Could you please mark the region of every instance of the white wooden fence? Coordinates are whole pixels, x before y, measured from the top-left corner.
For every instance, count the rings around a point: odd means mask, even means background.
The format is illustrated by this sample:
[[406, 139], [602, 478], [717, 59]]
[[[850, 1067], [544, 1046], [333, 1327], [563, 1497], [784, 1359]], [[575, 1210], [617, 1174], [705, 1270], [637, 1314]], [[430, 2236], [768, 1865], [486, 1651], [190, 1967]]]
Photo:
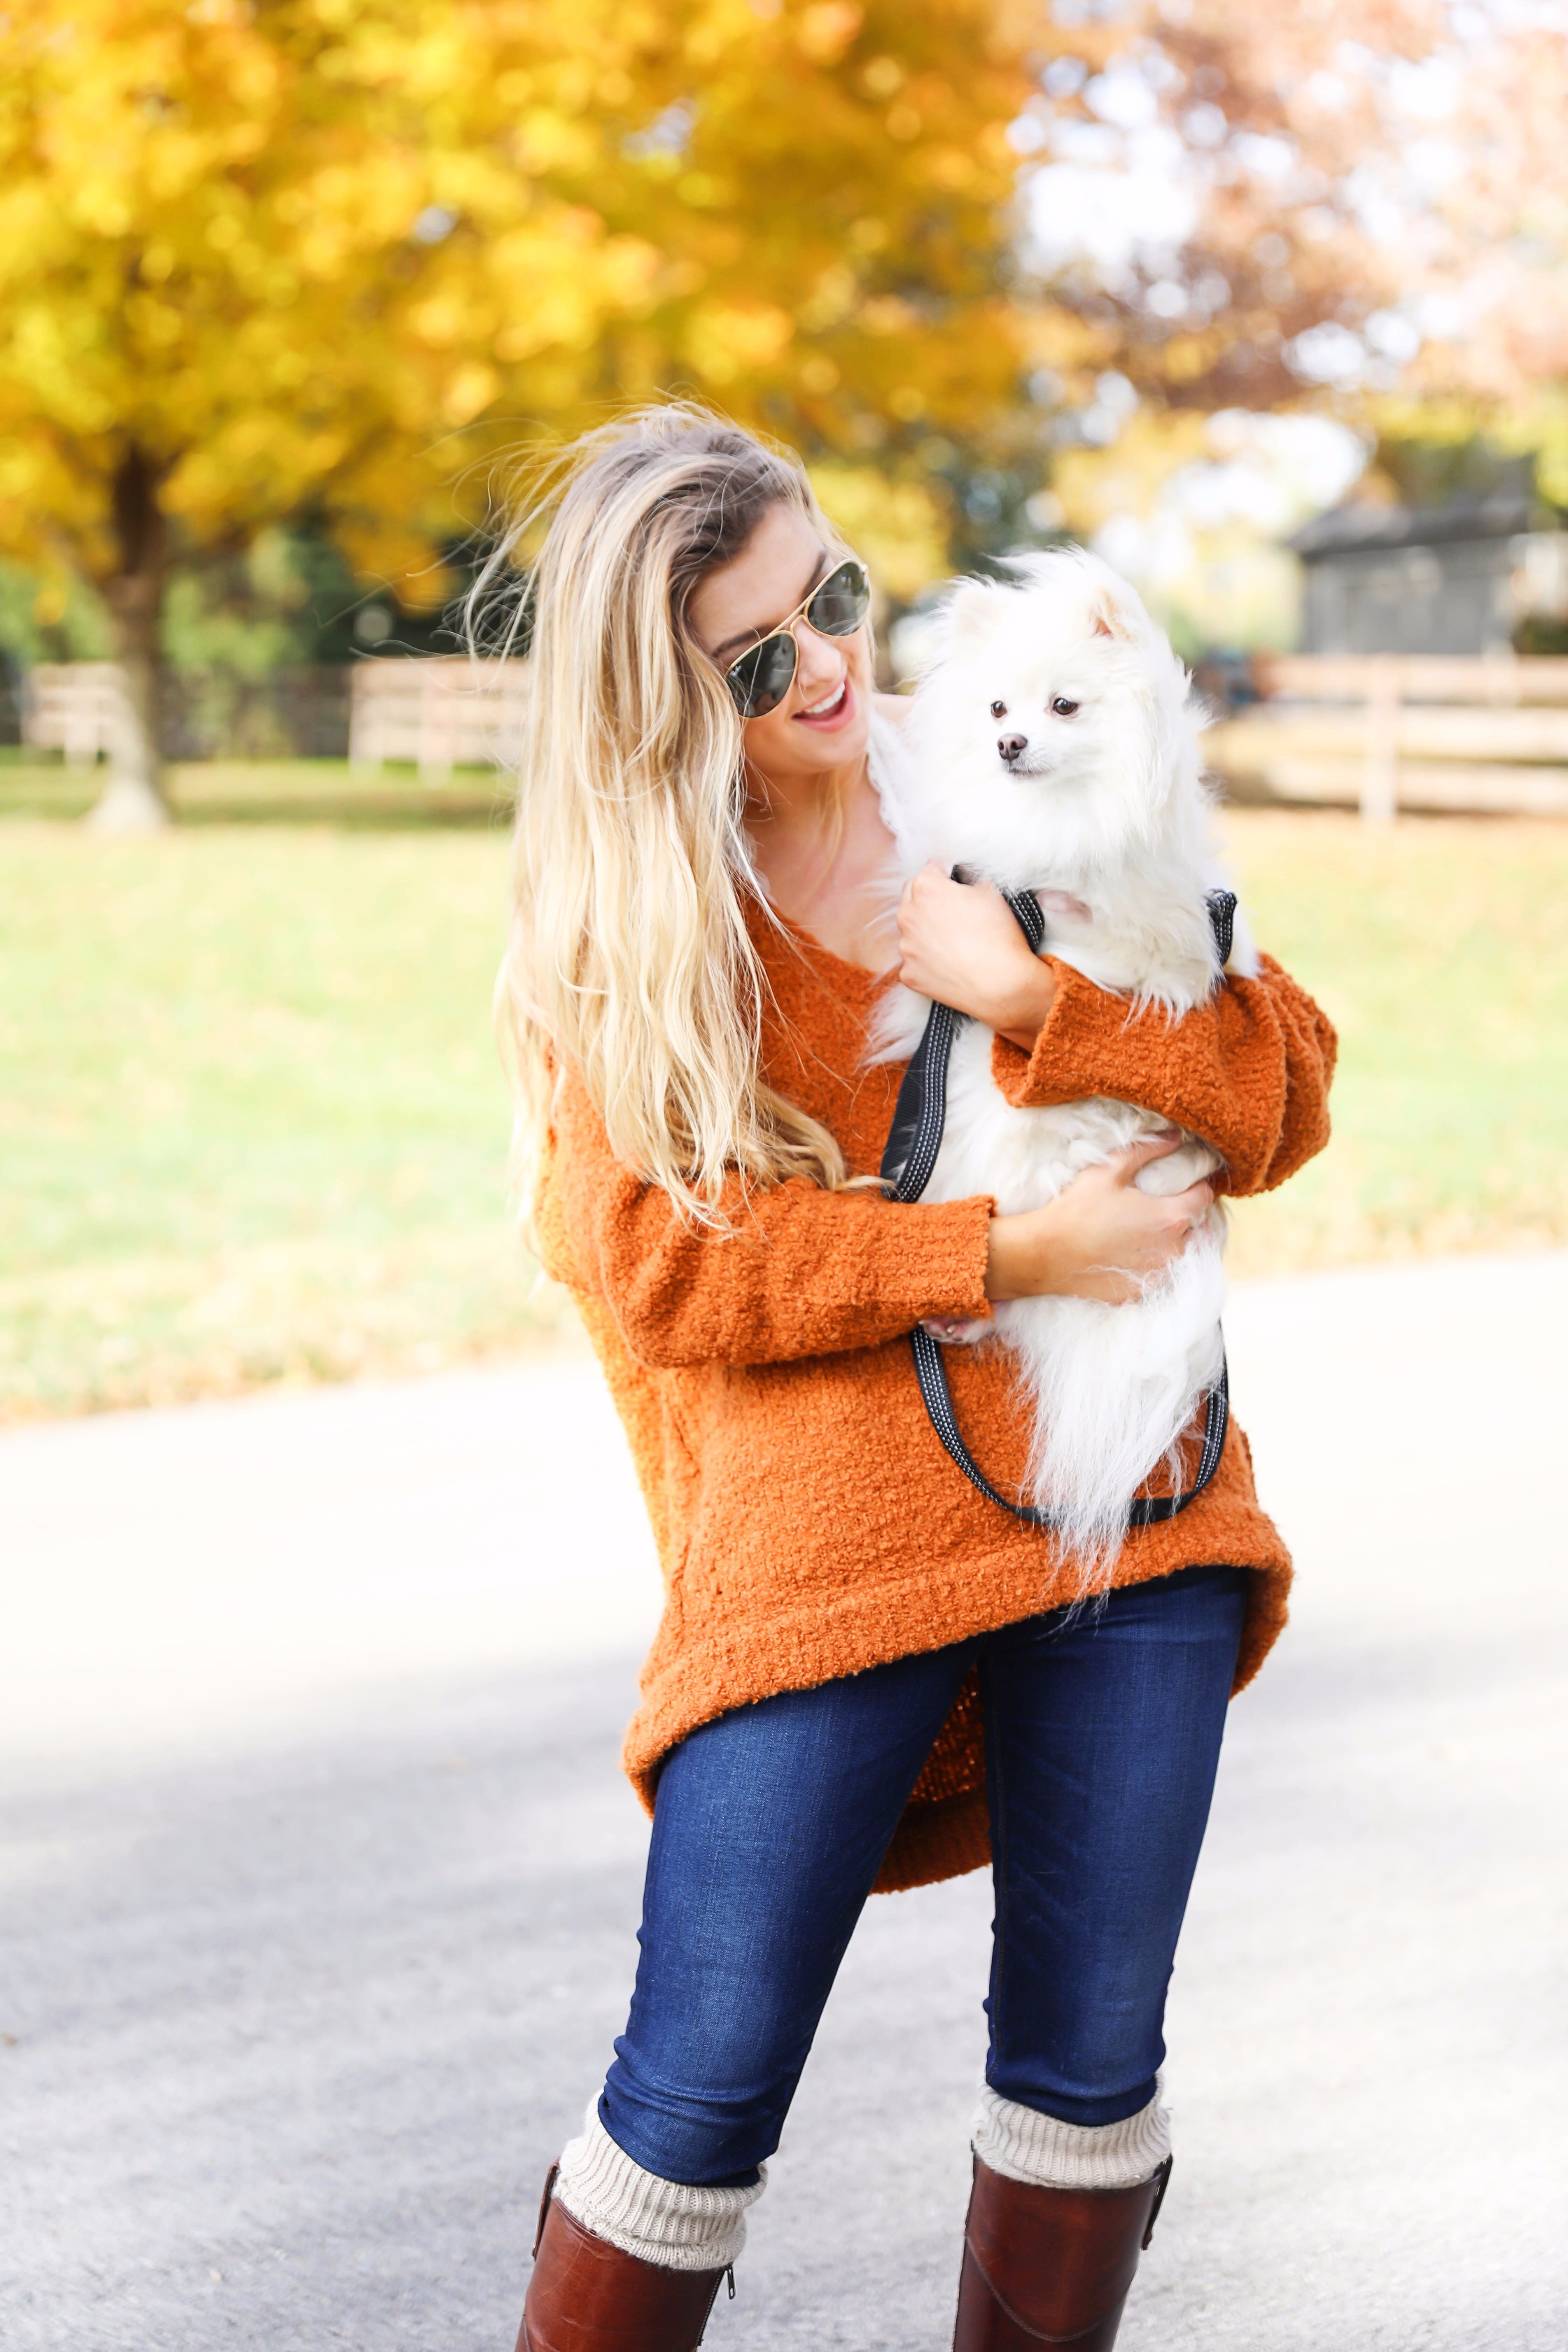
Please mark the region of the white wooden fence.
[[1244, 797], [1356, 806], [1370, 822], [1387, 822], [1399, 809], [1568, 815], [1568, 659], [1536, 657], [1477, 659], [1418, 656], [1279, 656], [1254, 665], [1266, 700], [1216, 726], [1205, 740], [1209, 763]]
[[[1278, 656], [1255, 665], [1266, 699], [1215, 726], [1205, 740], [1208, 761], [1239, 795], [1282, 802], [1358, 806], [1371, 821], [1387, 821], [1399, 809], [1568, 815], [1568, 659], [1396, 656]], [[366, 659], [352, 668], [349, 753], [356, 768], [374, 771], [390, 761], [413, 763], [427, 782], [444, 779], [457, 767], [511, 764], [517, 757], [528, 667], [525, 662], [458, 657]], [[120, 668], [110, 662], [37, 666], [25, 682], [23, 733], [29, 745], [61, 750], [69, 764], [85, 764], [111, 751], [125, 711]]]
[[[457, 767], [489, 767], [515, 759], [526, 673], [525, 662], [438, 657], [368, 659], [354, 665], [349, 675], [348, 755], [356, 768], [375, 771], [390, 761], [414, 763], [426, 781], [443, 780]], [[62, 751], [69, 765], [87, 765], [111, 752], [127, 716], [122, 676], [118, 664], [83, 663], [36, 666], [26, 676], [23, 695], [22, 740], [35, 748]], [[285, 703], [296, 705], [311, 680], [338, 685], [342, 671], [295, 672], [279, 685]], [[180, 756], [211, 756], [199, 745]]]
[[79, 663], [35, 666], [26, 675], [22, 703], [22, 741], [37, 749], [62, 750], [68, 766], [90, 766], [100, 754], [110, 754], [127, 719], [122, 673], [116, 663]]
[[354, 767], [375, 770], [389, 761], [414, 762], [426, 780], [447, 776], [455, 767], [510, 763], [517, 756], [527, 666], [524, 661], [435, 657], [365, 660], [353, 667], [349, 754]]

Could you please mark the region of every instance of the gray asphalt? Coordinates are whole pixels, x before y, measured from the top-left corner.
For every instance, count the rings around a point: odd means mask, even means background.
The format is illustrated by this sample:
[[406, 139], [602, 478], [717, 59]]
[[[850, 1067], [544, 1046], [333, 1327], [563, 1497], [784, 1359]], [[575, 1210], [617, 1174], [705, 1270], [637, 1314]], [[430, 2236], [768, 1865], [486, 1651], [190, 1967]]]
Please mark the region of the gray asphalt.
[[[636, 1659], [617, 1631], [641, 1606], [624, 1559], [573, 1561], [581, 1617], [575, 1652], [558, 1615], [531, 1662], [520, 1637], [494, 1658], [433, 1637], [428, 1672], [385, 1636], [379, 1677], [317, 1672], [300, 1560], [277, 1588], [296, 1652], [296, 1679], [212, 1649], [186, 1702], [171, 1669], [155, 1709], [103, 1698], [94, 1725], [69, 1711], [67, 1626], [97, 1675], [128, 1549], [126, 1463], [191, 1443], [232, 1492], [250, 1432], [277, 1473], [255, 1509], [289, 1514], [291, 1429], [337, 1433], [382, 1413], [405, 1460], [412, 1425], [473, 1428], [487, 1398], [514, 1435], [535, 1374], [335, 1398], [30, 1434], [0, 1444], [0, 1484], [27, 1537], [7, 1572], [29, 1601], [38, 1664], [8, 1649], [0, 1690], [14, 1732], [0, 1765], [0, 2344], [6, 2352], [174, 2352], [343, 2345], [385, 2352], [510, 2352], [539, 2181], [603, 2068], [630, 1983], [644, 1825], [615, 1765]], [[1120, 2341], [1124, 2351], [1562, 2352], [1568, 2340], [1568, 1869], [1562, 1790], [1568, 1755], [1568, 1569], [1560, 1500], [1568, 1259], [1270, 1285], [1242, 1296], [1230, 1327], [1239, 1405], [1304, 1570], [1296, 1629], [1233, 1717], [1214, 1822], [1179, 1961], [1169, 2026], [1176, 2180]], [[966, 2172], [965, 2122], [981, 2059], [987, 1889], [973, 1879], [872, 1904], [846, 1965], [738, 2276], [709, 2334], [712, 2352], [933, 2352], [947, 2340]], [[563, 1422], [599, 1429], [588, 1368], [550, 1376]], [[189, 1587], [138, 1586], [177, 1652]], [[628, 1500], [616, 1465], [600, 1497], [614, 1529]]]

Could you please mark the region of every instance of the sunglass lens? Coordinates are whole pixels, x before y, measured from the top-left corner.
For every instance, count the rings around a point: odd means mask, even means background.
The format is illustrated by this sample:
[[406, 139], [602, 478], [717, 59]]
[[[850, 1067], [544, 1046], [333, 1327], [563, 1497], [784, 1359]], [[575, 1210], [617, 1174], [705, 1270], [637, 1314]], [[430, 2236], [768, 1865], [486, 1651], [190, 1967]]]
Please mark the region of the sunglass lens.
[[725, 674], [731, 693], [742, 716], [748, 719], [767, 715], [782, 702], [788, 692], [795, 675], [797, 651], [793, 635], [779, 633], [767, 638], [742, 656]]
[[859, 562], [847, 561], [827, 577], [811, 598], [805, 614], [810, 625], [821, 635], [839, 638], [852, 634], [865, 622], [871, 604], [868, 578]]

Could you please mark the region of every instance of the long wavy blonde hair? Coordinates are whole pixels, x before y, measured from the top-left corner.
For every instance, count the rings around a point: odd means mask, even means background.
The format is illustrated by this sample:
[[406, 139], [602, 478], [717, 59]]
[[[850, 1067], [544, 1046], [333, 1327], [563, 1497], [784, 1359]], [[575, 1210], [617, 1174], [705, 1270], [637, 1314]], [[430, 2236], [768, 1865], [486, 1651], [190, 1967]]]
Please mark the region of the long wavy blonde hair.
[[745, 836], [742, 724], [721, 677], [693, 638], [687, 612], [695, 584], [737, 554], [771, 505], [791, 505], [837, 548], [799, 462], [716, 415], [684, 403], [644, 408], [577, 441], [552, 468], [490, 559], [472, 606], [487, 649], [509, 650], [529, 632], [529, 672], [514, 826], [512, 919], [497, 991], [497, 1022], [516, 1102], [516, 1167], [526, 1215], [563, 1064], [581, 1073], [617, 1157], [668, 1192], [688, 1218], [723, 1229], [726, 1179], [759, 1185], [801, 1175], [835, 1189], [847, 1181], [844, 1157], [829, 1132], [761, 1081], [758, 1037], [766, 982], [745, 921], [744, 899], [760, 896]]

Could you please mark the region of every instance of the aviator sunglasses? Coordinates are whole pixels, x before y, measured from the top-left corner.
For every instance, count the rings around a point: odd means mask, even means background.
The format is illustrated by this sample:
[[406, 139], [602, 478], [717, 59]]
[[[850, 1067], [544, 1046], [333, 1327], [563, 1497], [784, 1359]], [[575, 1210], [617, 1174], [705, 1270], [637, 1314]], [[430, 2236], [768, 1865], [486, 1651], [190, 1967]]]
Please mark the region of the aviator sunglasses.
[[833, 571], [777, 628], [751, 647], [724, 670], [725, 681], [741, 717], [747, 719], [768, 715], [784, 701], [795, 677], [798, 651], [793, 625], [803, 616], [812, 630], [826, 637], [844, 638], [853, 635], [865, 622], [870, 610], [871, 592], [868, 572], [857, 560], [848, 559]]

